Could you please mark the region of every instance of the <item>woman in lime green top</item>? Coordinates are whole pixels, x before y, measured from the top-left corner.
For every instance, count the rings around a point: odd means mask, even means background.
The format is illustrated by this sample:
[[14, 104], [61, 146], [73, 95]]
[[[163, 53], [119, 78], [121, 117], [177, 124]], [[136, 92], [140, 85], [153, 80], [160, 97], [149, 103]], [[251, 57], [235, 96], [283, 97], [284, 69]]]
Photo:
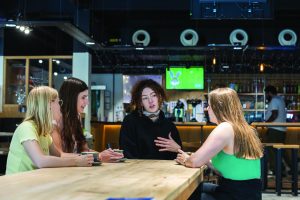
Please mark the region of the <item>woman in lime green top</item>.
[[69, 155], [65, 158], [61, 158], [62, 154], [59, 153], [53, 143], [50, 134], [53, 128], [52, 121], [57, 119], [61, 116], [58, 93], [55, 89], [45, 86], [41, 86], [32, 89], [27, 98], [27, 109], [26, 116], [23, 122], [19, 125], [15, 131], [11, 142], [7, 161], [6, 174], [11, 174], [20, 172], [33, 170], [38, 168], [53, 167], [80, 166], [92, 166], [93, 156], [91, 155], [80, 156], [75, 154]]
[[195, 153], [190, 156], [184, 152], [180, 150], [175, 161], [187, 167], [198, 167], [206, 165], [213, 169], [221, 177], [218, 185], [210, 186], [209, 191], [202, 193], [201, 200], [210, 199], [242, 199], [257, 200], [261, 199], [260, 164], [260, 159], [263, 155], [262, 150], [262, 145], [255, 129], [248, 124], [244, 117], [241, 104], [238, 96], [236, 92], [229, 88], [219, 88], [210, 92], [208, 96], [208, 112], [210, 121], [218, 125], [210, 134], [204, 143]]

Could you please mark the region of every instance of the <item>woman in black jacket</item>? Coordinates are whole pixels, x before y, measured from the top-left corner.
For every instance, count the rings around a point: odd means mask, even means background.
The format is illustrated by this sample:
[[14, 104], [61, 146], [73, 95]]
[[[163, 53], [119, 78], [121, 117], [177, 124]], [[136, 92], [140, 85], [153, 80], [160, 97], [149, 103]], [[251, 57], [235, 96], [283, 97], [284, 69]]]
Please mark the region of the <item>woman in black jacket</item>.
[[133, 88], [131, 94], [132, 94], [131, 105], [132, 112], [124, 118], [120, 132], [120, 148], [124, 150], [124, 157], [131, 159], [161, 159], [168, 160], [175, 159], [178, 151], [182, 146], [180, 137], [176, 127], [169, 119], [165, 118], [163, 111], [160, 110], [161, 105], [166, 98], [163, 88], [156, 82], [150, 79], [139, 81]]

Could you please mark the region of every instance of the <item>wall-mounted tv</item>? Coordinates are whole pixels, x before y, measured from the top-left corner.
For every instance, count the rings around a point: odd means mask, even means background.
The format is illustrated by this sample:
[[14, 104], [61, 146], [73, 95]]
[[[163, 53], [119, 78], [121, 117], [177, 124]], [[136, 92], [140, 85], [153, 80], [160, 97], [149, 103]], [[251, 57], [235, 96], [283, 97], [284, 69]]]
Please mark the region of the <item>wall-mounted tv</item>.
[[166, 89], [193, 90], [203, 90], [204, 88], [204, 67], [202, 66], [192, 66], [188, 68], [183, 66], [172, 66], [166, 68]]

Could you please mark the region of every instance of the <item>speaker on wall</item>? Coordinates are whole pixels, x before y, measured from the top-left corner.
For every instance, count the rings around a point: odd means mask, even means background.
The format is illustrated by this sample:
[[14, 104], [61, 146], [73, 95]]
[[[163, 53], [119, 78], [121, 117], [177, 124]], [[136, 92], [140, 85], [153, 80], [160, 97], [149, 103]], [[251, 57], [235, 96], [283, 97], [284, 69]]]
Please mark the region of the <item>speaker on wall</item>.
[[137, 30], [132, 36], [132, 39], [133, 45], [137, 45], [148, 46], [151, 40], [150, 35], [146, 30], [139, 29], [141, 30]]

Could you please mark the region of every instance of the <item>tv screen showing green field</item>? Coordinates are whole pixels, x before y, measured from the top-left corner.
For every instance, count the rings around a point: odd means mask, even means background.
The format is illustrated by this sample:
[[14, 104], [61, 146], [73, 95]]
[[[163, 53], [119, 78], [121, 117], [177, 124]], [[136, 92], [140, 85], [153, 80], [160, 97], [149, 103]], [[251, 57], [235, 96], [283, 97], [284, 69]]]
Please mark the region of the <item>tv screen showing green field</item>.
[[198, 67], [194, 66], [189, 68], [183, 67], [172, 67], [166, 68], [166, 89], [188, 89], [192, 90], [199, 89], [204, 89], [204, 68], [202, 67]]

